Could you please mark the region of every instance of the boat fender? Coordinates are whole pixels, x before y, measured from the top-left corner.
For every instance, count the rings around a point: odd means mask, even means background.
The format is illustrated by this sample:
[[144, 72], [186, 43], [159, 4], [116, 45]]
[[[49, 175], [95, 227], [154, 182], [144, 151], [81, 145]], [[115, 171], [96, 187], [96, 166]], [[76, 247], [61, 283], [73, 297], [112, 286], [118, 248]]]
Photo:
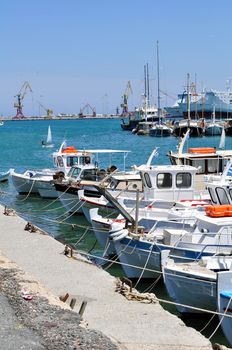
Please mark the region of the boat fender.
[[121, 229], [121, 234], [113, 238], [113, 241], [116, 242], [120, 240], [121, 240], [127, 236], [128, 236], [128, 230], [127, 229], [123, 229], [122, 231]]

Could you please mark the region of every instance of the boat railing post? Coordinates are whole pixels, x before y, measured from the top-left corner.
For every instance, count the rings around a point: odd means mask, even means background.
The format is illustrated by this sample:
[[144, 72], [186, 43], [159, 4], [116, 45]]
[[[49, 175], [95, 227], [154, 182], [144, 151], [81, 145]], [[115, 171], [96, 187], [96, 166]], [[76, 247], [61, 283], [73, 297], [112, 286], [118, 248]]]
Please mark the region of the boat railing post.
[[135, 233], [137, 236], [138, 230], [138, 224], [139, 208], [139, 191], [137, 188], [136, 197], [136, 204], [135, 219]]

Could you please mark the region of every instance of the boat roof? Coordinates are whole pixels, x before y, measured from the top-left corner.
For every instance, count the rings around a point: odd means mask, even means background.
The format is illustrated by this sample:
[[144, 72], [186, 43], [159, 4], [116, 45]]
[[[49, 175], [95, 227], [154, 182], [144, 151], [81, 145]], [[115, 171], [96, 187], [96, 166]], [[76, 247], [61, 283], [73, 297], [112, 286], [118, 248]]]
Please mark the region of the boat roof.
[[127, 150], [121, 150], [105, 149], [96, 149], [94, 150], [81, 150], [80, 152], [98, 153], [128, 153], [132, 151]]
[[172, 153], [171, 152], [171, 156], [178, 158], [202, 158], [217, 157], [228, 158], [232, 157], [232, 150], [216, 150], [215, 152], [209, 153], [193, 153], [187, 152], [179, 154], [178, 152]]
[[220, 227], [221, 226], [232, 226], [232, 224], [231, 217], [227, 216], [221, 217], [214, 217], [208, 216], [205, 212], [199, 211], [197, 212], [196, 213], [196, 217], [202, 221], [203, 221], [216, 225]]
[[131, 152], [132, 151], [124, 150], [120, 150], [104, 149], [86, 150], [79, 150], [67, 151], [66, 153], [65, 149], [62, 151], [58, 150], [54, 152], [53, 151], [53, 156], [56, 156], [60, 154], [64, 156], [87, 156], [93, 154], [106, 154], [119, 153], [123, 153], [123, 154]]
[[182, 171], [188, 171], [192, 172], [193, 171], [197, 171], [197, 168], [189, 165], [169, 165], [171, 164], [165, 165], [158, 165], [148, 166], [145, 164], [136, 168], [136, 170], [145, 171], [167, 171], [171, 172]]
[[129, 181], [134, 180], [141, 180], [140, 174], [115, 174], [117, 175], [113, 175], [112, 178], [113, 179], [120, 181], [127, 180]]

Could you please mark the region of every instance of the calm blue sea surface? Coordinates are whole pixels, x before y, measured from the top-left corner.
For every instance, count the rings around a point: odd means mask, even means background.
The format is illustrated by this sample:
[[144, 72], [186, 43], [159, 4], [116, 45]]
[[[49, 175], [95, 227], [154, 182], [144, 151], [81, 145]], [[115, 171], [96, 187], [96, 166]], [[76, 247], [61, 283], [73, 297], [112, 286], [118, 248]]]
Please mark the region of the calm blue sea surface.
[[[153, 164], [169, 164], [169, 160], [166, 155], [169, 150], [175, 151], [179, 140], [175, 137], [159, 138], [133, 135], [131, 132], [123, 131], [120, 126], [121, 120], [112, 119], [88, 120], [28, 121], [6, 121], [4, 126], [0, 127], [0, 146], [2, 150], [1, 156], [0, 171], [4, 171], [13, 168], [20, 172], [29, 169], [39, 169], [52, 167], [52, 159], [51, 155], [54, 150], [58, 149], [62, 141], [66, 139], [68, 145], [72, 145], [79, 149], [121, 149], [131, 151], [126, 158], [126, 167], [128, 171], [133, 164], [139, 165], [145, 163], [154, 148], [159, 147], [159, 157], [154, 160]], [[101, 252], [91, 231], [86, 229], [88, 225], [85, 219], [81, 216], [68, 217], [59, 201], [45, 200], [37, 196], [31, 197], [17, 195], [10, 182], [9, 184], [0, 184], [0, 190], [5, 192], [0, 197], [1, 202], [16, 210], [21, 216], [42, 228], [58, 239], [76, 246], [77, 250], [91, 251], [95, 254], [100, 254]], [[185, 147], [218, 147], [220, 140], [219, 136], [212, 137], [190, 138]], [[46, 139], [49, 124], [51, 128], [55, 149], [45, 149], [41, 147], [41, 141]], [[123, 169], [124, 162], [122, 155], [114, 155], [111, 162]], [[100, 156], [99, 161], [103, 168], [109, 164], [109, 156]], [[159, 284], [158, 291], [155, 287], [154, 292], [166, 297], [164, 288]], [[225, 148], [232, 149], [232, 137], [227, 137]], [[116, 267], [110, 270], [115, 275], [121, 273], [120, 267]], [[212, 339], [226, 344], [220, 334]], [[201, 327], [200, 319], [189, 323]], [[141, 289], [148, 287], [142, 284]], [[207, 328], [209, 335], [211, 329]]]

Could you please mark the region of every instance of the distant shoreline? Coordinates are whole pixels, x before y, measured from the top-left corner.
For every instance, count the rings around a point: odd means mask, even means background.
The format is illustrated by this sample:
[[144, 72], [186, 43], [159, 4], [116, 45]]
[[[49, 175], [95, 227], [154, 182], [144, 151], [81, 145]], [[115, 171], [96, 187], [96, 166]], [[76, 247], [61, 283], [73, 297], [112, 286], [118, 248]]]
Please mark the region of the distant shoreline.
[[122, 116], [114, 115], [108, 115], [90, 116], [85, 116], [81, 117], [77, 116], [73, 116], [67, 115], [69, 116], [62, 116], [56, 117], [56, 116], [49, 118], [45, 117], [47, 116], [41, 117], [36, 116], [32, 117], [27, 117], [18, 119], [14, 119], [14, 117], [1, 117], [0, 119], [3, 121], [33, 121], [50, 120], [48, 121], [55, 120], [82, 120], [97, 119], [95, 120], [102, 119], [119, 119], [123, 118]]

